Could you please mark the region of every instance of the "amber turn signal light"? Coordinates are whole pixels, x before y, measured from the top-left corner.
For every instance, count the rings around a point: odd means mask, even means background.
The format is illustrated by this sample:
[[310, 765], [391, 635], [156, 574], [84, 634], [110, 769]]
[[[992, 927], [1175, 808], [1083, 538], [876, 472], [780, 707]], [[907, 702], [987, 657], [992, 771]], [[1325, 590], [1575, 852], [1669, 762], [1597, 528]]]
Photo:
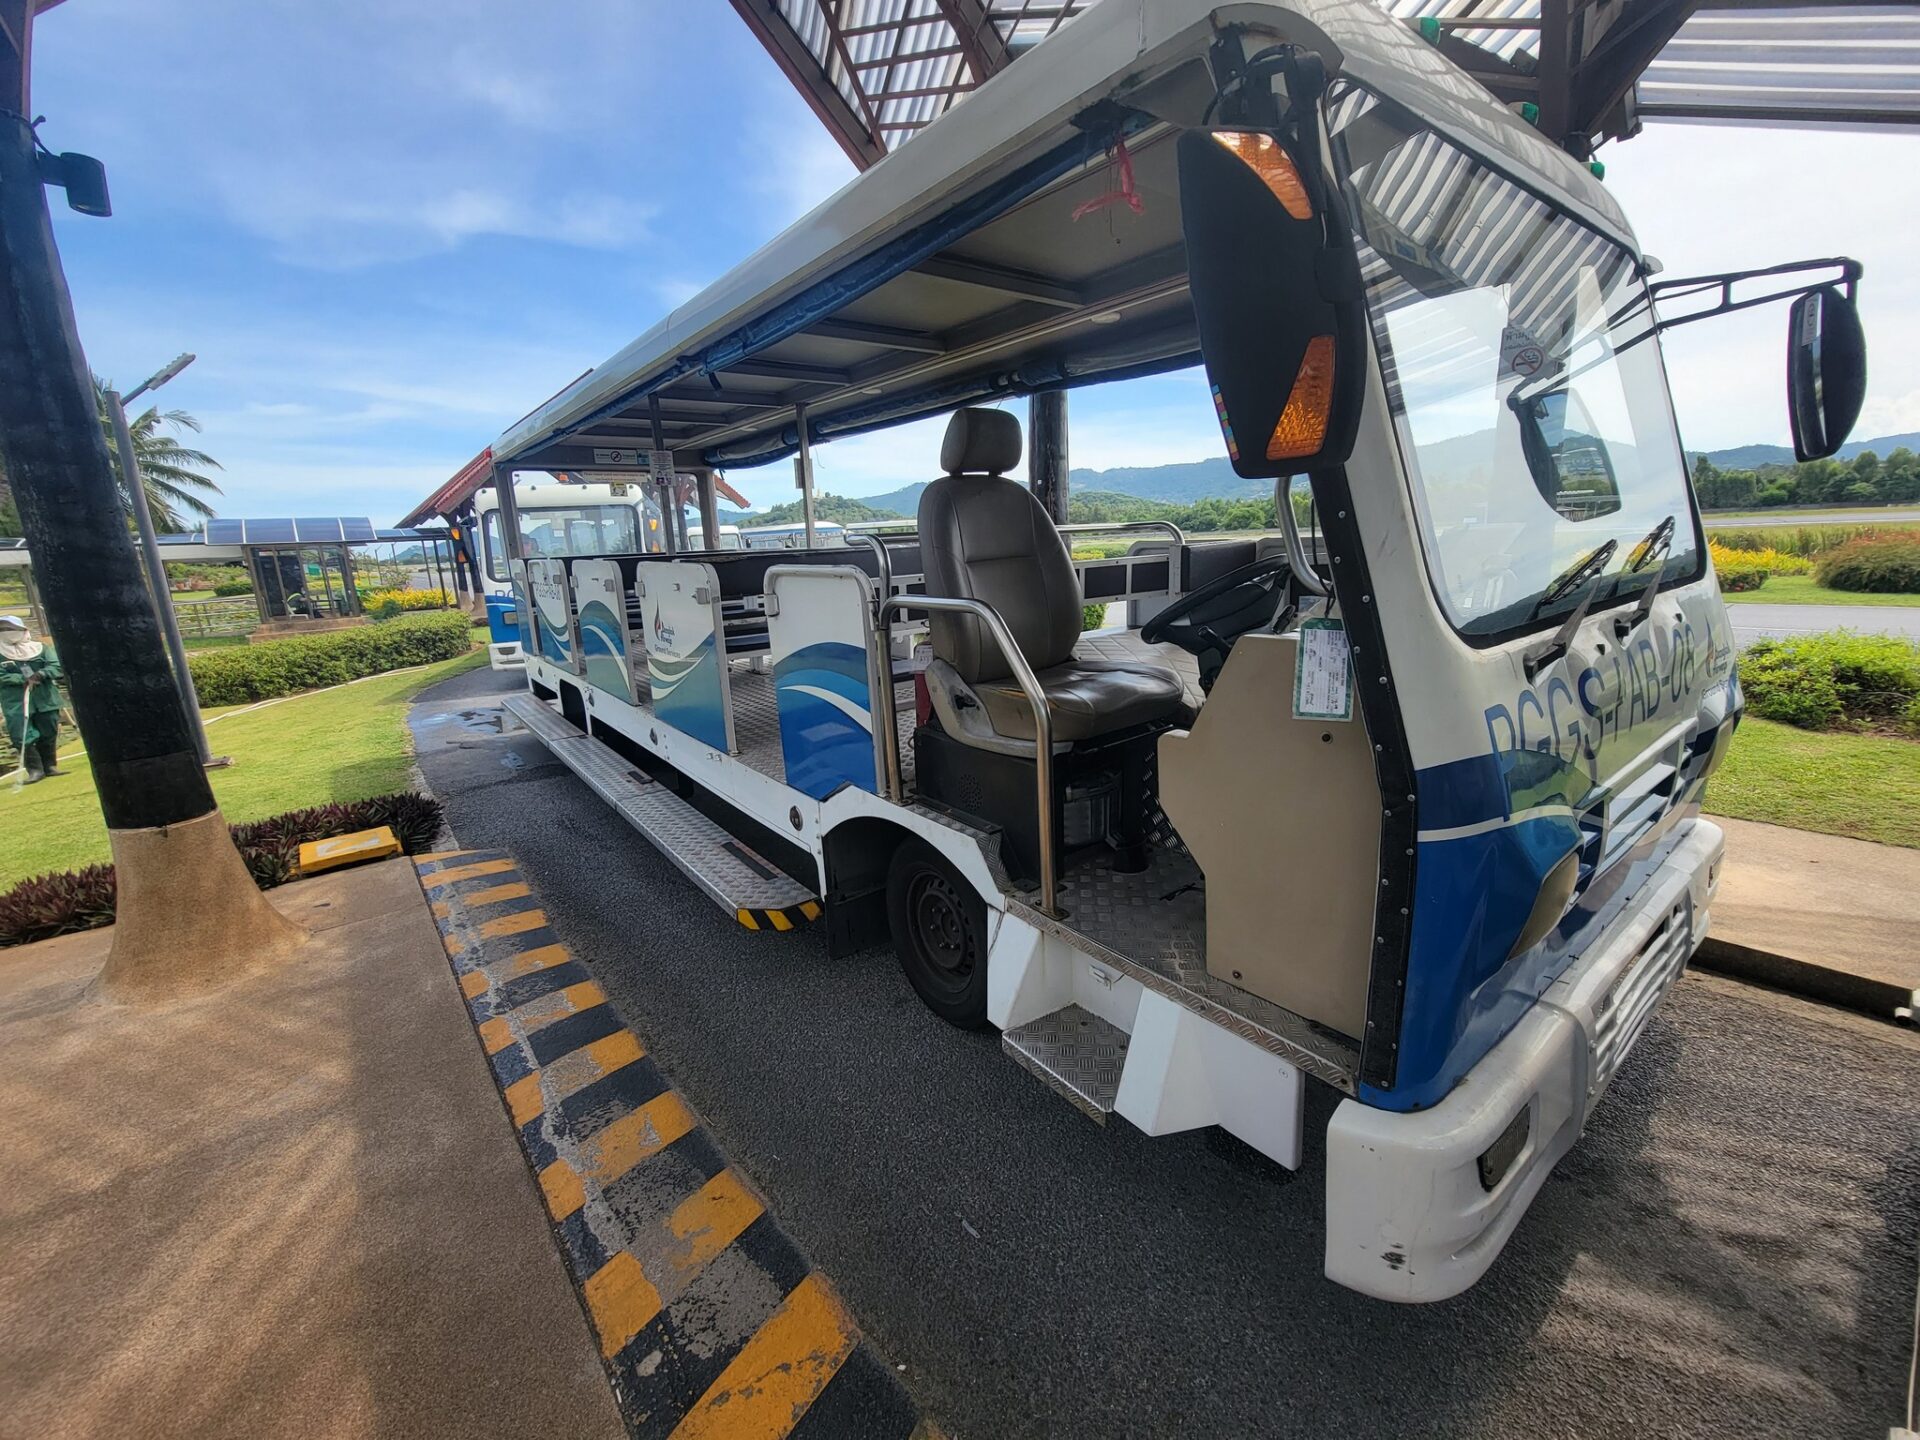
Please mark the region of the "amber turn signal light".
[[1291, 157], [1273, 137], [1261, 132], [1213, 131], [1213, 138], [1254, 171], [1294, 220], [1310, 220], [1313, 215], [1313, 206]]
[[1308, 343], [1286, 404], [1267, 445], [1267, 460], [1281, 460], [1312, 455], [1318, 452], [1324, 444], [1333, 396], [1335, 342], [1331, 335], [1321, 335], [1311, 339]]

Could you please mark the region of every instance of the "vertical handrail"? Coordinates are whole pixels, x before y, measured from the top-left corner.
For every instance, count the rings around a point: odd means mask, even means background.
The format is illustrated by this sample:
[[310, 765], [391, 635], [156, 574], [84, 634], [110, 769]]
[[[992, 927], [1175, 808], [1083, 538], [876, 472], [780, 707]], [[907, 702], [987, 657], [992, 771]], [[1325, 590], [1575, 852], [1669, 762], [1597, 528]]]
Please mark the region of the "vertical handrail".
[[[1056, 859], [1054, 846], [1051, 720], [1045, 693], [1006, 623], [993, 608], [978, 600], [920, 595], [883, 596], [877, 610], [876, 638], [888, 634], [888, 615], [895, 609], [921, 609], [969, 614], [977, 618], [992, 637], [1030, 705], [1034, 718], [1040, 885], [1038, 908], [1050, 916], [1057, 915], [1055, 900], [1057, 889]], [[888, 765], [886, 779], [889, 800], [898, 805], [905, 800], [900, 772], [896, 710], [889, 659], [879, 698]]]
[[848, 541], [862, 543], [872, 550], [876, 556], [878, 573], [878, 597], [883, 601], [892, 594], [892, 573], [890, 556], [881, 537], [870, 533], [847, 530], [845, 534]]
[[890, 800], [899, 804], [903, 791], [892, 665], [892, 640], [890, 626], [885, 619], [885, 603], [892, 598], [891, 560], [881, 537], [865, 533], [848, 532], [849, 539], [867, 545], [876, 554], [878, 575], [878, 595], [874, 605], [874, 631], [878, 657], [878, 684], [883, 696], [886, 724], [882, 746], [884, 778]]

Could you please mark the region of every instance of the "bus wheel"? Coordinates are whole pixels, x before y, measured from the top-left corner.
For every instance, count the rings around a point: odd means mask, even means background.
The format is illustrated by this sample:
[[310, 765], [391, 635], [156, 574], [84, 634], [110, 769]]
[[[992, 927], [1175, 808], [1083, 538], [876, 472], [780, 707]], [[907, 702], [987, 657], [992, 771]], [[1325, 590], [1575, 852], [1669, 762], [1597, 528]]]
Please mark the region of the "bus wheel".
[[895, 947], [907, 978], [928, 1008], [950, 1023], [963, 1028], [981, 1028], [986, 1024], [988, 951], [986, 906], [972, 886], [925, 841], [909, 838], [896, 849], [889, 867], [887, 889], [888, 915]]

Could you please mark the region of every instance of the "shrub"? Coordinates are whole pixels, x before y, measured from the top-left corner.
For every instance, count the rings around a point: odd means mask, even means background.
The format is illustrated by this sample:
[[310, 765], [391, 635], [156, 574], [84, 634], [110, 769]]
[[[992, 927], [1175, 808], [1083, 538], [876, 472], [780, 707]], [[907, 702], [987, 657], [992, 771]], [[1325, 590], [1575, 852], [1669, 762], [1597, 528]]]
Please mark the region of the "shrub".
[[112, 865], [100, 864], [73, 871], [44, 875], [21, 882], [0, 895], [0, 946], [23, 944], [111, 924], [115, 914], [115, 879]]
[[218, 583], [212, 587], [215, 597], [224, 598], [251, 595], [254, 589], [250, 580], [240, 579]]
[[[357, 802], [324, 805], [229, 827], [254, 882], [265, 890], [294, 879], [299, 844], [387, 824], [407, 855], [426, 852], [438, 835], [442, 819], [441, 803], [429, 796], [411, 792], [398, 792]], [[110, 864], [98, 864], [79, 870], [34, 877], [0, 894], [0, 947], [23, 944], [114, 923], [116, 896], [115, 871]]]
[[395, 588], [361, 590], [360, 597], [364, 610], [377, 618], [408, 612], [451, 608], [457, 603], [454, 596], [443, 590], [418, 590]]
[[1822, 554], [1815, 566], [1820, 584], [1839, 590], [1882, 593], [1920, 593], [1920, 534], [1854, 540]]
[[1920, 643], [1896, 637], [1839, 632], [1755, 642], [1742, 657], [1739, 673], [1750, 711], [1759, 717], [1815, 729], [1845, 721], [1862, 725], [1881, 724], [1920, 731]]
[[188, 660], [202, 705], [216, 706], [270, 699], [412, 666], [459, 657], [472, 647], [472, 635], [466, 615], [442, 612], [402, 617], [384, 624], [292, 637], [248, 646], [193, 653]]
[[1709, 542], [1726, 549], [1749, 551], [1776, 551], [1784, 554], [1811, 559], [1854, 540], [1890, 538], [1920, 539], [1920, 530], [1869, 523], [1843, 523], [1818, 525], [1739, 526], [1708, 530]]
[[1722, 591], [1729, 593], [1756, 590], [1764, 584], [1770, 573], [1765, 563], [1746, 552], [1729, 550], [1710, 544], [1712, 558]]
[[1107, 607], [1105, 603], [1082, 605], [1082, 631], [1087, 632], [1099, 629], [1104, 625]]

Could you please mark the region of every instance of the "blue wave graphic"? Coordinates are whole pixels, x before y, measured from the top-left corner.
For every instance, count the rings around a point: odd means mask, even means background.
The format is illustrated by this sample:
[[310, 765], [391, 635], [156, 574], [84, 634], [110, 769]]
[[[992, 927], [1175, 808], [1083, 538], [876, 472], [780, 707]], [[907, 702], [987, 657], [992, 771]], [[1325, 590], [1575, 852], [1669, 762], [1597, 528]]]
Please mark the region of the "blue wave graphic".
[[624, 699], [632, 699], [623, 627], [605, 604], [590, 600], [579, 612], [580, 641], [585, 674], [590, 684]]
[[727, 750], [727, 721], [721, 675], [713, 635], [708, 635], [688, 656], [675, 660], [649, 653], [648, 668], [655, 713], [661, 721], [719, 750]]
[[823, 798], [848, 785], [877, 794], [867, 653], [860, 647], [836, 640], [808, 645], [778, 660], [774, 670], [777, 708], [788, 784], [815, 798]]

